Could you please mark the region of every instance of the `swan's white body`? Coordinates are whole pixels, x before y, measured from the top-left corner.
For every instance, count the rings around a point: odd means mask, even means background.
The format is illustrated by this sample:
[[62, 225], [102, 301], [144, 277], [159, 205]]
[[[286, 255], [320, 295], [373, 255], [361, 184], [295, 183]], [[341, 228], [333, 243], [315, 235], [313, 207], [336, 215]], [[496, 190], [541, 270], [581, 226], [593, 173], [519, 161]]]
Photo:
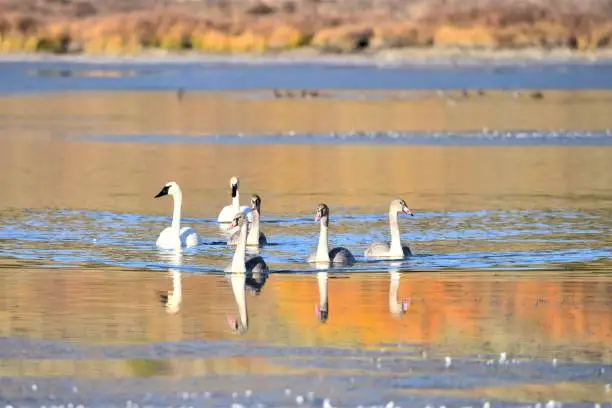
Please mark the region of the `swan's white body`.
[[183, 247], [189, 248], [199, 245], [199, 238], [196, 231], [190, 227], [180, 227], [181, 219], [182, 195], [181, 189], [176, 182], [169, 182], [164, 187], [160, 193], [156, 197], [161, 197], [165, 195], [172, 195], [174, 204], [171, 226], [164, 229], [160, 234], [156, 242], [156, 246], [163, 249], [180, 249]]
[[[248, 230], [246, 241], [246, 245], [250, 247], [255, 247], [262, 246], [267, 244], [267, 240], [260, 228], [261, 204], [261, 198], [257, 195], [253, 195], [251, 198], [251, 210], [250, 215], [252, 215], [252, 221]], [[233, 233], [228, 241], [228, 245], [237, 245], [240, 239], [240, 230]]]
[[220, 223], [231, 223], [236, 215], [240, 212], [244, 212], [247, 216], [249, 222], [252, 222], [252, 218], [251, 209], [247, 206], [241, 206], [239, 203], [239, 180], [235, 177], [230, 178], [230, 187], [232, 194], [232, 203], [223, 207], [219, 213], [217, 221]]
[[390, 259], [404, 259], [412, 255], [409, 246], [402, 246], [400, 233], [398, 225], [398, 213], [401, 212], [411, 215], [413, 215], [411, 210], [406, 205], [403, 200], [395, 200], [391, 202], [389, 210], [389, 218], [391, 237], [391, 243], [385, 242], [375, 242], [368, 247], [364, 252], [364, 256], [369, 258]]
[[[252, 222], [252, 218], [251, 209], [247, 206], [243, 205], [239, 205], [239, 200], [238, 197], [232, 198], [232, 204], [227, 205], [223, 207], [218, 216], [218, 223], [230, 223], [234, 217], [238, 212], [244, 212], [247, 216], [249, 222]], [[235, 205], [234, 203], [235, 201], [238, 205]]]
[[178, 240], [177, 242], [176, 231], [173, 227], [166, 227], [160, 234], [156, 242], [157, 247], [164, 249], [173, 249], [183, 247], [190, 248], [199, 245], [199, 239], [196, 231], [190, 227], [182, 227], [179, 231]]
[[345, 248], [341, 247], [337, 247], [329, 250], [328, 232], [329, 210], [325, 204], [320, 204], [318, 208], [316, 217], [320, 222], [320, 230], [319, 239], [316, 252], [311, 253], [307, 259], [308, 263], [326, 264], [350, 265], [354, 263], [355, 259], [351, 252]]
[[234, 219], [231, 226], [232, 228], [237, 225], [239, 226], [239, 240], [237, 244], [236, 249], [231, 262], [224, 270], [226, 272], [238, 273], [255, 272], [268, 272], [268, 268], [262, 257], [256, 256], [246, 261], [246, 248], [247, 228], [246, 215], [243, 213], [239, 213]]

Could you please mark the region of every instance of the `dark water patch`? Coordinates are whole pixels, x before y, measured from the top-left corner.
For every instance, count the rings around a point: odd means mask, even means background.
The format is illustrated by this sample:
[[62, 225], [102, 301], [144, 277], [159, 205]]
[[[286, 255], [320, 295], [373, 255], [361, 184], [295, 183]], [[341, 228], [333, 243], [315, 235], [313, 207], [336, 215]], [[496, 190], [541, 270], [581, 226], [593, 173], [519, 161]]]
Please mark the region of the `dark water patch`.
[[85, 67], [70, 67], [72, 68], [59, 69], [47, 68], [35, 69], [27, 73], [32, 76], [55, 78], [72, 78], [76, 77], [87, 78], [127, 78], [145, 75], [151, 75], [157, 72], [156, 70], [151, 70], [141, 69], [137, 70], [131, 69], [106, 69], [102, 68], [98, 69], [88, 69]]
[[298, 134], [291, 132], [283, 134], [257, 135], [188, 135], [88, 135], [69, 138], [74, 140], [98, 142], [110, 142], [170, 144], [182, 143], [191, 144], [226, 144], [230, 145], [239, 144], [247, 145], [251, 144], [290, 145], [337, 144], [414, 145], [467, 146], [545, 146], [549, 145], [568, 146], [612, 146], [612, 133], [608, 130], [599, 132], [551, 131], [515, 131], [509, 132], [487, 131], [465, 132], [361, 132], [317, 134]]

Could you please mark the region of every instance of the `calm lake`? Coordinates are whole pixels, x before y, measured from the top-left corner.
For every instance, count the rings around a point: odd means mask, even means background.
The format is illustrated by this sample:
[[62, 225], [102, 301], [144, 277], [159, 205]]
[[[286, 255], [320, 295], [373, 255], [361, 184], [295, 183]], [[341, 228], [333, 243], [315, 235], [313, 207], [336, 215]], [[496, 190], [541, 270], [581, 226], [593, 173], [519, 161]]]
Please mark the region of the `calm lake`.
[[[601, 65], [537, 67], [404, 68], [190, 64], [74, 64], [55, 62], [0, 63], [0, 355], [0, 406], [191, 407], [559, 407], [612, 407], [612, 95], [609, 68]], [[270, 244], [258, 251], [270, 268], [270, 274], [238, 277], [222, 273], [234, 255], [216, 221], [218, 212], [231, 201], [229, 178], [239, 176], [241, 205], [257, 192], [262, 198], [262, 229]], [[177, 181], [183, 192], [183, 222], [199, 232], [201, 244], [177, 254], [155, 248], [156, 237], [171, 222], [172, 198], [153, 199], [167, 181]], [[373, 241], [389, 239], [388, 203], [402, 197], [414, 212], [414, 217], [400, 216], [401, 237], [415, 255], [403, 261], [367, 261], [362, 253]], [[313, 219], [319, 202], [330, 207], [330, 243], [350, 249], [357, 259], [355, 266], [320, 271], [304, 261], [317, 246], [319, 226]], [[233, 318], [244, 324], [241, 335], [229, 328]]]

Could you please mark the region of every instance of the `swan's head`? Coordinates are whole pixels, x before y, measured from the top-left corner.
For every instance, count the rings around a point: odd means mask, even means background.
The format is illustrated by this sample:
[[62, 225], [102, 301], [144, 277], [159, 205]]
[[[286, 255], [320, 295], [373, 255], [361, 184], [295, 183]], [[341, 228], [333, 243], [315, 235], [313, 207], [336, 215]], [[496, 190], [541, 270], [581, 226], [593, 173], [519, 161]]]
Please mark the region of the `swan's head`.
[[414, 215], [412, 211], [407, 205], [403, 199], [396, 199], [391, 202], [390, 209], [391, 212], [400, 213], [404, 213], [408, 215], [413, 216]]
[[317, 208], [317, 211], [315, 217], [315, 221], [319, 221], [323, 218], [325, 218], [329, 217], [329, 209], [327, 205], [323, 203], [320, 203]]
[[329, 315], [327, 304], [323, 309], [320, 305], [316, 304], [315, 307], [315, 313], [319, 322], [323, 324], [327, 322]]
[[172, 181], [164, 185], [164, 186], [161, 190], [154, 198], [157, 198], [162, 197], [166, 195], [174, 195], [181, 191], [179, 186], [176, 182]]
[[232, 198], [237, 196], [236, 195], [238, 190], [239, 185], [239, 181], [237, 177], [233, 176], [230, 179], [230, 186], [232, 194]]
[[243, 212], [239, 212], [234, 218], [229, 228], [231, 229], [237, 227], [242, 227], [246, 219], [246, 214]]
[[260, 211], [261, 209], [261, 199], [258, 194], [253, 194], [251, 198], [251, 207], [253, 210], [257, 210]]

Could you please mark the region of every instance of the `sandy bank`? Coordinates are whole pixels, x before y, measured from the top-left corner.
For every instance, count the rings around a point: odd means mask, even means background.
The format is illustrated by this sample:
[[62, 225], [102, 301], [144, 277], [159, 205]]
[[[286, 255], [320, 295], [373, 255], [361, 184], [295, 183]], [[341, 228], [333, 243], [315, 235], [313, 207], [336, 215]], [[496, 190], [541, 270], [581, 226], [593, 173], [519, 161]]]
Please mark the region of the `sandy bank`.
[[311, 47], [301, 49], [253, 54], [249, 53], [227, 54], [189, 51], [146, 50], [137, 53], [116, 55], [108, 54], [53, 54], [20, 52], [0, 54], [0, 62], [59, 62], [109, 64], [131, 63], [146, 64], [222, 63], [227, 64], [309, 64], [353, 66], [417, 66], [421, 65], [444, 66], [494, 65], [509, 66], [559, 64], [605, 64], [612, 63], [612, 49], [600, 49], [587, 52], [567, 49], [544, 50], [535, 48], [516, 50], [484, 50], [452, 48], [443, 49], [429, 48], [410, 48], [379, 51], [355, 54], [326, 54]]

